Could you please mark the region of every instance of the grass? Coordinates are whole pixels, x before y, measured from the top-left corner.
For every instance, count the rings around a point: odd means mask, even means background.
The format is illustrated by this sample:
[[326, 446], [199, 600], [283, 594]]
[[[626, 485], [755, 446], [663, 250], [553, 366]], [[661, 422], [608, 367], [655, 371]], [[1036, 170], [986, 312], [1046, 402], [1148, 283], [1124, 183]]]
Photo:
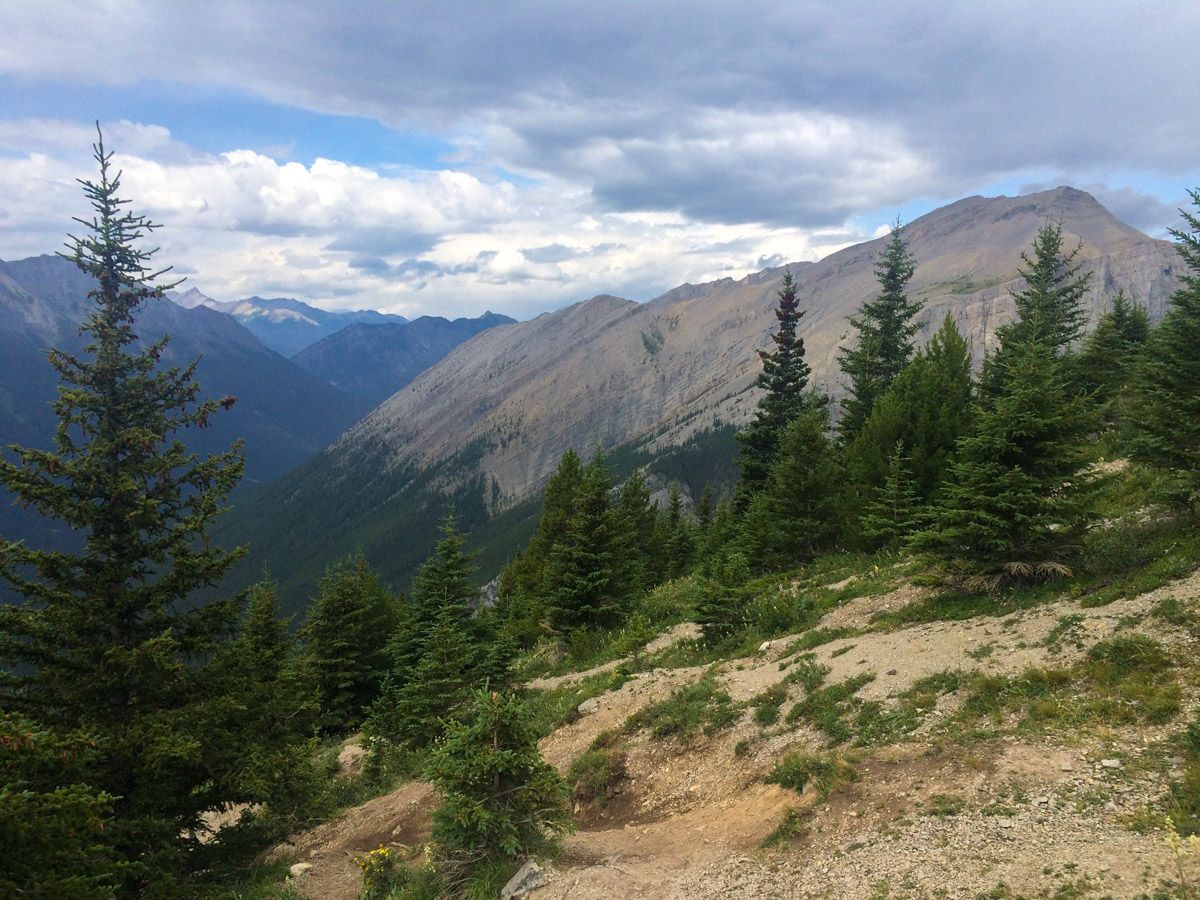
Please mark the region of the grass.
[[780, 708], [787, 698], [787, 686], [780, 682], [750, 700], [750, 704], [754, 709], [753, 719], [756, 723], [764, 727], [775, 724], [780, 716]]
[[920, 815], [944, 818], [958, 815], [965, 809], [966, 801], [962, 796], [957, 794], [939, 794], [932, 795], [921, 811]]
[[806, 831], [805, 824], [811, 816], [811, 812], [799, 810], [795, 808], [789, 808], [784, 813], [776, 827], [762, 840], [760, 846], [764, 849], [793, 840], [803, 835]]
[[797, 653], [811, 650], [830, 642], [846, 637], [855, 635], [859, 633], [856, 629], [846, 628], [835, 628], [829, 629], [815, 628], [806, 632], [798, 638], [787, 645], [781, 655], [785, 657]]
[[677, 736], [687, 741], [700, 733], [710, 735], [729, 727], [741, 716], [742, 706], [733, 702], [729, 695], [719, 688], [710, 674], [696, 682], [679, 688], [664, 700], [646, 707], [629, 717], [625, 724], [625, 730], [631, 733], [643, 728], [649, 728], [653, 736], [658, 738]]
[[873, 674], [863, 674], [813, 691], [803, 700], [795, 704], [788, 714], [787, 721], [793, 723], [802, 719], [807, 721], [823, 733], [835, 744], [845, 742], [853, 736], [853, 732], [847, 720], [848, 714], [855, 709], [854, 695], [860, 688], [874, 679]]
[[582, 803], [594, 803], [603, 809], [612, 797], [616, 788], [627, 778], [626, 753], [617, 747], [594, 747], [581, 754], [573, 762], [568, 772], [567, 779], [575, 800]]
[[823, 799], [836, 788], [857, 781], [858, 774], [851, 763], [841, 756], [796, 751], [785, 755], [777, 761], [772, 771], [765, 777], [764, 781], [802, 794], [808, 786], [812, 785]]
[[620, 667], [611, 671], [600, 673], [548, 690], [527, 691], [527, 701], [531, 717], [538, 734], [543, 737], [578, 717], [577, 708], [583, 701], [620, 688], [629, 679], [629, 672]]
[[967, 682], [970, 691], [960, 716], [966, 719], [988, 717], [999, 723], [1007, 715], [1017, 716], [1017, 730], [1033, 730], [1055, 726], [1161, 724], [1171, 721], [1181, 708], [1181, 691], [1172, 674], [1176, 663], [1160, 644], [1144, 634], [1120, 635], [1095, 644], [1084, 659], [1070, 668], [1033, 667], [1016, 676], [970, 675]]

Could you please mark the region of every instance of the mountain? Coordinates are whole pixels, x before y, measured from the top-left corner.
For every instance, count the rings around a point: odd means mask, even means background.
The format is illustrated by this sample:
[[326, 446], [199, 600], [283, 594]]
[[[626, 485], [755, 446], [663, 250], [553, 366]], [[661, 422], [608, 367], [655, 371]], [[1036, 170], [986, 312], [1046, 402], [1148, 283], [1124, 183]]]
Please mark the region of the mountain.
[[[489, 547], [481, 563], [489, 576], [533, 525], [537, 493], [565, 449], [615, 448], [611, 458], [618, 475], [637, 463], [653, 462], [652, 469], [731, 471], [734, 428], [748, 419], [756, 404], [757, 349], [768, 346], [783, 269], [771, 269], [740, 279], [681, 286], [643, 305], [605, 295], [524, 322], [483, 332], [465, 343], [374, 410], [323, 454], [255, 498], [253, 518], [235, 508], [226, 534], [252, 542], [257, 559], [270, 559], [272, 571], [307, 580], [332, 558], [360, 549], [384, 575], [403, 581], [428, 550], [442, 509], [452, 500], [477, 543]], [[1107, 297], [1122, 289], [1159, 319], [1180, 271], [1174, 247], [1119, 222], [1089, 194], [1067, 187], [1019, 197], [967, 198], [923, 216], [905, 228], [917, 266], [909, 291], [925, 300], [923, 338], [950, 311], [979, 359], [1014, 309], [1008, 290], [1018, 287], [1021, 256], [1047, 219], [1063, 220], [1066, 247], [1079, 243], [1078, 259], [1093, 276], [1089, 314], [1099, 316]], [[878, 290], [873, 266], [886, 237], [834, 252], [819, 262], [792, 265], [805, 315], [801, 325], [816, 384], [837, 397], [836, 351], [850, 336], [846, 318]], [[307, 535], [300, 519], [317, 511], [334, 517]]]
[[373, 407], [381, 403], [464, 341], [485, 330], [501, 325], [514, 324], [516, 320], [503, 315], [486, 312], [477, 318], [461, 318], [450, 321], [441, 317], [423, 316], [406, 323], [382, 323], [354, 322], [302, 350], [291, 360], [310, 373], [363, 400]]
[[[172, 338], [162, 358], [167, 365], [184, 365], [200, 358], [197, 375], [204, 397], [233, 395], [239, 399], [231, 410], [214, 417], [212, 427], [187, 433], [188, 447], [201, 454], [224, 451], [237, 437], [245, 438], [246, 487], [276, 479], [326, 446], [370, 408], [360, 400], [345, 394], [268, 349], [231, 317], [200, 305], [191, 309], [163, 301], [145, 306], [137, 328], [148, 341], [168, 333]], [[77, 329], [90, 308], [88, 277], [68, 261], [51, 255], [12, 262], [0, 261], [0, 443], [48, 447], [56, 423], [51, 404], [56, 396], [57, 375], [44, 357], [47, 347], [79, 352], [83, 344]], [[0, 501], [0, 533], [9, 538], [44, 532], [44, 525], [4, 501]]]
[[285, 298], [264, 299], [256, 296], [236, 301], [221, 301], [212, 299], [194, 288], [170, 296], [176, 304], [189, 308], [202, 306], [230, 315], [249, 330], [263, 345], [288, 358], [307, 347], [353, 323], [363, 322], [373, 324], [402, 324], [408, 321], [402, 316], [379, 313], [373, 310], [334, 312], [323, 310], [297, 300]]

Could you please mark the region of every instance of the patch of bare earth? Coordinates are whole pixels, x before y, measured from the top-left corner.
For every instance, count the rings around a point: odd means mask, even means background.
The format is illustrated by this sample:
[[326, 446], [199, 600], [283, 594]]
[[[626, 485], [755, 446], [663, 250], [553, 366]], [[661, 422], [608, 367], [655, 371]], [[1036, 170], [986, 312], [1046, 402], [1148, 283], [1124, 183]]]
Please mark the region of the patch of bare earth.
[[[580, 811], [581, 828], [565, 841], [564, 853], [546, 869], [551, 882], [531, 895], [535, 900], [633, 898], [974, 898], [1000, 888], [1031, 897], [1056, 895], [1130, 897], [1154, 891], [1178, 876], [1175, 859], [1157, 831], [1134, 833], [1127, 825], [1146, 810], [1160, 809], [1172, 772], [1162, 764], [1172, 752], [1166, 743], [1180, 726], [1096, 729], [1054, 737], [993, 739], [964, 745], [930, 737], [955, 706], [953, 694], [931, 711], [922, 727], [901, 744], [870, 750], [848, 751], [859, 778], [822, 799], [812, 788], [801, 795], [762, 782], [780, 755], [794, 749], [822, 750], [826, 739], [803, 723], [760, 728], [747, 710], [734, 726], [709, 737], [654, 739], [645, 731], [621, 738], [628, 775], [608, 805]], [[1148, 594], [1090, 610], [1066, 599], [1016, 615], [918, 624], [891, 631], [870, 631], [874, 614], [922, 599], [922, 591], [907, 586], [877, 597], [855, 599], [828, 613], [818, 627], [866, 630], [811, 650], [832, 684], [863, 673], [875, 676], [858, 693], [887, 707], [920, 678], [947, 670], [1012, 675], [1032, 666], [1068, 667], [1096, 642], [1130, 626], [1156, 637], [1189, 661], [1200, 653], [1196, 638], [1149, 615], [1167, 596], [1200, 607], [1199, 573]], [[427, 838], [432, 788], [412, 783], [297, 838], [280, 852], [314, 867], [294, 884], [307, 897], [353, 898], [361, 881], [353, 857], [384, 843], [413, 845]], [[603, 731], [620, 730], [630, 715], [704, 675], [707, 666], [642, 672], [619, 689], [597, 697], [591, 711], [542, 740], [540, 751], [562, 773]], [[797, 655], [784, 637], [760, 653], [716, 666], [716, 679], [736, 702], [745, 702], [786, 678]], [[798, 834], [766, 851], [759, 846], [792, 807], [803, 816]], [[1192, 859], [1185, 875], [1200, 883], [1200, 860]], [[803, 688], [790, 685], [789, 702], [803, 698]], [[662, 638], [668, 643], [687, 633], [680, 628]]]
[[301, 896], [323, 900], [355, 900], [362, 891], [361, 873], [354, 859], [380, 846], [411, 847], [427, 842], [429, 834], [429, 814], [435, 798], [433, 786], [414, 781], [384, 796], [370, 800], [311, 830], [296, 835], [272, 851], [272, 857], [286, 859], [294, 863], [309, 863], [313, 867], [292, 880], [291, 885]]

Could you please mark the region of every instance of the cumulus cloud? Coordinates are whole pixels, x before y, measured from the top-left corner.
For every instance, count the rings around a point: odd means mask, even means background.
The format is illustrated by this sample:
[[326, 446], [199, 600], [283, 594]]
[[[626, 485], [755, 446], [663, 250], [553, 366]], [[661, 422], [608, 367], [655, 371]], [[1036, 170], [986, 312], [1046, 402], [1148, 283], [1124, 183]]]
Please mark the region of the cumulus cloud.
[[[364, 0], [350, 17], [336, 4], [225, 0], [123, 0], [83, 5], [45, 1], [0, 9], [0, 74], [19, 84], [106, 84], [139, 91], [169, 78], [174, 90], [225, 88], [308, 110], [372, 118], [400, 131], [430, 133], [456, 148], [437, 171], [362, 166], [327, 157], [286, 163], [238, 145], [205, 154], [175, 139], [162, 122], [114, 123], [108, 133], [121, 152], [131, 195], [165, 222], [164, 248], [178, 251], [209, 292], [254, 292], [268, 267], [304, 263], [275, 281], [314, 301], [383, 305], [404, 313], [496, 307], [520, 316], [602, 290], [644, 298], [681, 281], [752, 270], [759, 262], [808, 259], [844, 244], [919, 201], [927, 208], [962, 195], [1061, 173], [1063, 182], [1090, 187], [1127, 222], [1157, 232], [1175, 219], [1174, 197], [1200, 176], [1195, 151], [1200, 4], [1170, 4], [1148, 13], [1134, 4], [981, 0], [958, 6], [903, 0], [883, 5], [822, 0], [728, 3], [675, 0], [624, 6], [545, 0], [508, 4]], [[0, 119], [0, 249], [9, 254], [57, 245], [51, 216], [78, 209], [72, 181], [92, 132], [87, 122]], [[1181, 184], [1179, 191], [1148, 191], [1138, 179]], [[108, 47], [113, 66], [96, 66], [97, 45]]]

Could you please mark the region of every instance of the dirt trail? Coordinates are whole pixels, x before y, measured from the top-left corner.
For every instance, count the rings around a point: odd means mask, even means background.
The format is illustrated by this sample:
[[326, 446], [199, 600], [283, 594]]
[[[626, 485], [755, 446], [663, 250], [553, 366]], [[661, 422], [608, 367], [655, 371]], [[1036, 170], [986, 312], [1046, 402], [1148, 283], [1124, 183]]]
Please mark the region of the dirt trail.
[[[563, 856], [547, 868], [551, 883], [530, 895], [536, 900], [634, 898], [973, 898], [1004, 889], [1031, 896], [1089, 896], [1136, 897], [1177, 876], [1176, 862], [1158, 832], [1135, 834], [1127, 825], [1146, 808], [1159, 807], [1171, 773], [1159, 762], [1172, 754], [1166, 742], [1180, 727], [1094, 729], [1058, 739], [998, 740], [961, 744], [928, 741], [928, 728], [949, 711], [940, 706], [910, 739], [895, 746], [849, 753], [860, 778], [822, 800], [811, 790], [800, 796], [762, 782], [780, 755], [793, 749], [820, 750], [826, 739], [806, 726], [761, 729], [747, 711], [733, 727], [709, 738], [653, 740], [644, 732], [623, 738], [629, 778], [607, 809], [584, 816], [587, 825], [566, 840]], [[1159, 601], [1171, 596], [1200, 611], [1199, 572], [1140, 597], [1089, 610], [1070, 598], [1013, 615], [921, 624], [841, 638], [811, 650], [832, 684], [866, 672], [875, 676], [858, 694], [888, 704], [921, 677], [948, 670], [1010, 675], [1032, 666], [1067, 667], [1095, 643], [1126, 627], [1153, 636], [1185, 659], [1200, 659], [1200, 640], [1149, 615]], [[288, 857], [314, 864], [295, 884], [307, 897], [353, 898], [360, 884], [352, 856], [391, 841], [410, 845], [425, 840], [433, 794], [429, 786], [414, 783], [296, 839]], [[539, 747], [548, 761], [564, 772], [603, 730], [619, 729], [630, 715], [704, 675], [707, 666], [641, 673], [619, 689], [596, 698], [595, 710], [546, 737]], [[735, 701], [744, 702], [786, 677], [797, 655], [784, 637], [759, 654], [717, 665], [717, 678]], [[853, 600], [829, 612], [818, 627], [871, 629], [873, 613], [920, 599], [924, 592], [906, 586], [887, 594]], [[789, 807], [802, 811], [802, 833], [768, 851], [759, 847]], [[659, 647], [690, 633], [680, 626], [660, 638]], [[1200, 883], [1200, 858], [1187, 861], [1187, 876]], [[591, 673], [541, 680], [545, 688]], [[804, 690], [793, 684], [788, 697], [800, 700]]]
[[[630, 661], [630, 657], [623, 657], [599, 665], [587, 670], [555, 676], [532, 679], [528, 683], [529, 688], [539, 690], [550, 690], [565, 684], [579, 681], [594, 675], [614, 670], [622, 664]], [[664, 649], [681, 640], [698, 637], [701, 633], [699, 626], [694, 623], [681, 623], [670, 628], [644, 646], [642, 653], [647, 656]]]

